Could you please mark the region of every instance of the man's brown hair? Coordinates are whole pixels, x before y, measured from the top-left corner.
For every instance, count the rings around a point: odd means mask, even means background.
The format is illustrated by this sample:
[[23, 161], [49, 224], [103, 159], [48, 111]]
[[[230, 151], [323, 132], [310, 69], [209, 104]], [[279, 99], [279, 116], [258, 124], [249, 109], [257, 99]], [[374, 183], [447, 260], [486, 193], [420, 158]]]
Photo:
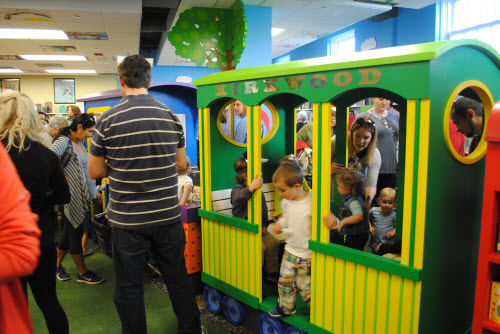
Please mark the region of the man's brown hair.
[[139, 55], [133, 55], [125, 58], [119, 65], [117, 70], [119, 75], [122, 79], [125, 84], [130, 88], [148, 88], [150, 84], [151, 76], [151, 66], [147, 60], [143, 56]]

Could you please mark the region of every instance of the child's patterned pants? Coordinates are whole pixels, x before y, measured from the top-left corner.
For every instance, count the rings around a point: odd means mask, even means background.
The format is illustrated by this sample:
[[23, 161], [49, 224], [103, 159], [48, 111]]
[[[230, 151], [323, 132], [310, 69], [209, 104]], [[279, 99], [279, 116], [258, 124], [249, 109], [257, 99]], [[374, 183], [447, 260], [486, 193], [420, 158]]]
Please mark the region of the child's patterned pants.
[[310, 304], [311, 268], [311, 258], [301, 258], [293, 255], [286, 251], [284, 253], [280, 271], [280, 276], [278, 288], [279, 296], [279, 305], [284, 314], [289, 315], [295, 308], [297, 290], [299, 291], [301, 296], [305, 303], [309, 306]]

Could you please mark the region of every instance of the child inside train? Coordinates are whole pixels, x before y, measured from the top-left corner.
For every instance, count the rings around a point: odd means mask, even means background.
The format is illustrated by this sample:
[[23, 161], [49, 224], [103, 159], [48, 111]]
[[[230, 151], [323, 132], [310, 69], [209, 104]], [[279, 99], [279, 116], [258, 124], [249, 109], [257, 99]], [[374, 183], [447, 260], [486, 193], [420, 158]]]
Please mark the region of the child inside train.
[[332, 242], [362, 251], [369, 238], [369, 234], [370, 226], [368, 222], [365, 205], [362, 196], [364, 188], [364, 176], [358, 171], [352, 168], [343, 168], [337, 175], [337, 188], [339, 193], [342, 197], [340, 205], [338, 217], [331, 213], [329, 217], [323, 217], [323, 222], [328, 228], [336, 230], [333, 236]]
[[[279, 192], [275, 187], [274, 192], [274, 207], [273, 216], [276, 220], [278, 219], [282, 216], [281, 203], [282, 198], [279, 193]], [[294, 163], [301, 168], [301, 164], [298, 157], [292, 154], [288, 154], [290, 155], [285, 155], [280, 161], [280, 165], [281, 165], [288, 162], [290, 163]], [[302, 184], [302, 189], [307, 192], [311, 192], [311, 190], [306, 181], [304, 177], [304, 180]]]
[[373, 253], [379, 255], [383, 255], [387, 253], [392, 253], [401, 254], [401, 242], [395, 239], [396, 229], [396, 212], [394, 209], [396, 202], [396, 190], [389, 188], [385, 188], [381, 190], [378, 201], [380, 206], [371, 208], [368, 216], [369, 220], [371, 237], [369, 245]]
[[[263, 179], [255, 177], [249, 186], [247, 186], [247, 161], [245, 156], [237, 158], [234, 164], [234, 169], [236, 173], [235, 179], [236, 183], [231, 192], [232, 215], [244, 219], [248, 219], [248, 202], [255, 191], [263, 186]], [[267, 281], [277, 284], [279, 276], [278, 270], [279, 268], [278, 264], [279, 242], [272, 234], [266, 231], [269, 225], [268, 210], [264, 194], [262, 194], [262, 239], [263, 267], [264, 271], [263, 276]]]
[[187, 206], [190, 204], [193, 187], [193, 181], [189, 175], [191, 171], [191, 163], [190, 159], [186, 155], [186, 167], [184, 170], [178, 171], [178, 190], [179, 204], [182, 208], [182, 206]]
[[303, 190], [302, 186], [304, 178], [303, 170], [294, 163], [286, 162], [277, 169], [273, 176], [273, 184], [283, 199], [281, 203], [282, 217], [274, 224], [274, 233], [279, 234], [284, 231], [288, 235], [282, 260], [278, 287], [279, 297], [278, 304], [268, 312], [273, 317], [287, 316], [296, 313], [295, 307], [297, 290], [306, 304], [310, 306], [311, 266], [311, 252], [307, 246], [311, 237], [312, 215], [312, 194]]

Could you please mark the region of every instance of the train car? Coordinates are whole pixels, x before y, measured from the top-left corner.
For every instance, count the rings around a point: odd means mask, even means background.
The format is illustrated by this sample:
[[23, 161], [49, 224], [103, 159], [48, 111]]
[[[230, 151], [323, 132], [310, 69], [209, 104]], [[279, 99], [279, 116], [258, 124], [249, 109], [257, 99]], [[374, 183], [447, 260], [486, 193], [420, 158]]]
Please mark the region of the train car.
[[[459, 155], [450, 138], [450, 109], [459, 94], [480, 100], [484, 107], [483, 129], [495, 100], [500, 99], [500, 55], [487, 44], [472, 39], [419, 44], [361, 52], [342, 58], [325, 57], [218, 73], [195, 81], [200, 119], [200, 154], [202, 201], [199, 213], [202, 218], [203, 266], [202, 279], [209, 286], [205, 298], [216, 313], [221, 307], [234, 322], [241, 321], [241, 302], [266, 312], [277, 304], [276, 286], [270, 291], [262, 281], [261, 232], [261, 198], [259, 189], [249, 204], [249, 219], [245, 220], [227, 215], [227, 198], [220, 201], [220, 195], [233, 187], [233, 163], [244, 151], [248, 152], [248, 175], [263, 175], [264, 183], [269, 183], [280, 158], [295, 151], [295, 108], [306, 102], [312, 102], [314, 128], [312, 173], [313, 212], [312, 239], [309, 243], [312, 254], [311, 308], [298, 304], [297, 314], [280, 319], [296, 327], [291, 332], [300, 330], [311, 333], [465, 333], [471, 328], [479, 239], [486, 144], [482, 136], [476, 149], [467, 156]], [[397, 236], [402, 242], [401, 261], [395, 260], [329, 243], [329, 231], [322, 223], [322, 218], [338, 207], [339, 195], [331, 202], [331, 141], [330, 136], [331, 104], [337, 107], [335, 162], [346, 164], [347, 115], [349, 107], [357, 101], [375, 96], [390, 99], [400, 106], [400, 124], [397, 209]], [[247, 144], [237, 143], [223, 133], [220, 120], [221, 112], [236, 99], [247, 105], [248, 125]], [[272, 112], [272, 128], [266, 137], [260, 138], [260, 111], [263, 104]], [[264, 319], [263, 333], [276, 333], [282, 331], [276, 320]], [[271, 160], [261, 165], [261, 157]]]

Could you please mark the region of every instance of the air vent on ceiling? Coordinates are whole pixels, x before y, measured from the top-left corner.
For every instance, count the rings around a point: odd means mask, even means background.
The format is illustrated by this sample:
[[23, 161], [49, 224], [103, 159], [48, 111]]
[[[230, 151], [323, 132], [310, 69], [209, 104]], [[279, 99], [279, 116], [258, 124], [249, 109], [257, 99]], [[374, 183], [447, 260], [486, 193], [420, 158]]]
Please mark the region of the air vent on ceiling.
[[368, 18], [363, 21], [376, 22], [381, 22], [388, 19], [397, 17], [398, 15], [398, 7], [394, 7], [390, 10], [369, 18]]

